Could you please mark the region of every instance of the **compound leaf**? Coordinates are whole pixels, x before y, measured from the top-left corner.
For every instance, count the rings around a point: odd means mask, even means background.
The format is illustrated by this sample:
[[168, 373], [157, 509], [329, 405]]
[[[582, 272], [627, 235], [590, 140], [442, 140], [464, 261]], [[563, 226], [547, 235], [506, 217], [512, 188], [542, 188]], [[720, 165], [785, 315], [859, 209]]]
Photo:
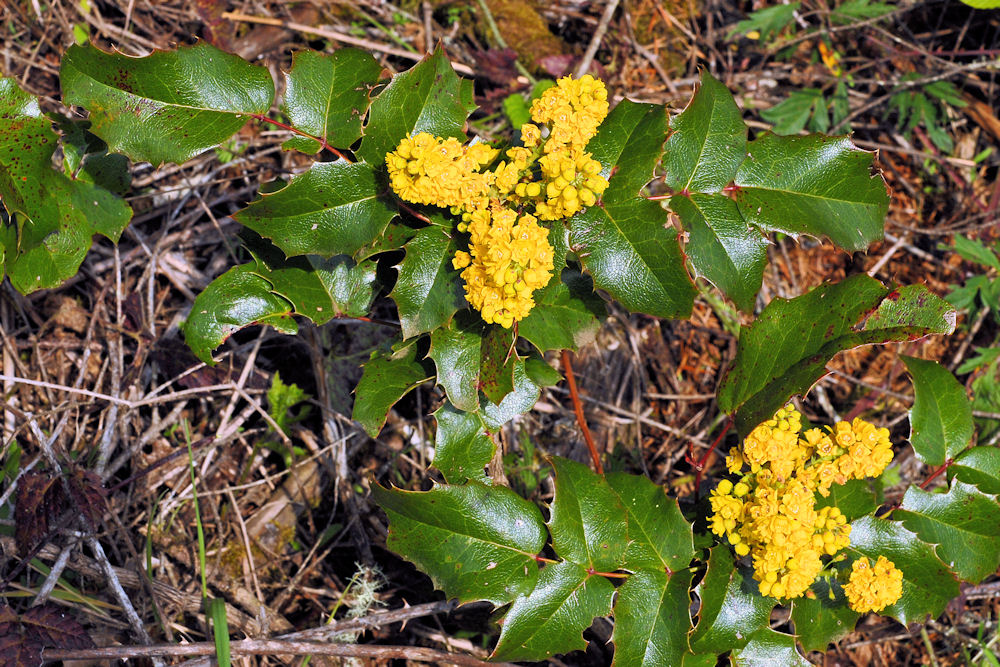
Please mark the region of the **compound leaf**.
[[774, 599], [760, 595], [756, 583], [743, 568], [736, 567], [728, 545], [712, 547], [705, 576], [696, 589], [701, 600], [698, 622], [690, 638], [691, 649], [695, 652], [720, 652], [741, 648], [746, 645], [754, 634], [768, 626], [770, 612], [775, 603]]
[[893, 518], [915, 533], [924, 542], [934, 545], [937, 556], [965, 581], [977, 583], [997, 570], [1000, 560], [1000, 536], [997, 529], [1000, 524], [1000, 507], [995, 496], [984, 494], [976, 487], [954, 479], [947, 493], [930, 493], [912, 485], [906, 492], [900, 508], [893, 513]]
[[448, 483], [460, 483], [470, 479], [486, 483], [490, 481], [484, 470], [494, 456], [496, 445], [486, 430], [478, 414], [458, 409], [447, 402], [434, 413], [437, 424], [433, 465], [439, 470]]
[[595, 617], [609, 614], [614, 587], [607, 578], [597, 575], [589, 575], [584, 567], [573, 562], [564, 561], [545, 566], [538, 575], [537, 582], [529, 594], [516, 598], [503, 620], [500, 638], [491, 658], [497, 660], [543, 660], [555, 654], [585, 648], [586, 643], [582, 636], [583, 631], [590, 626]]
[[426, 132], [436, 136], [457, 138], [465, 141], [463, 127], [469, 114], [475, 107], [472, 98], [472, 81], [458, 78], [442, 49], [438, 48], [434, 53], [409, 70], [396, 75], [371, 103], [369, 120], [357, 155], [373, 165], [383, 165], [387, 153], [393, 151], [402, 139], [411, 134]]
[[697, 275], [703, 276], [718, 287], [743, 311], [751, 311], [762, 282], [764, 268], [767, 262], [767, 241], [759, 232], [748, 225], [731, 199], [720, 194], [695, 194], [688, 196], [673, 196], [670, 201], [670, 207], [678, 216], [689, 237], [685, 250]]
[[969, 449], [956, 458], [954, 464], [948, 468], [949, 476], [977, 487], [984, 493], [995, 495], [1000, 495], [1000, 448], [992, 446], [980, 446]]
[[794, 236], [805, 233], [817, 237], [825, 236], [847, 250], [861, 250], [882, 237], [884, 220], [888, 209], [889, 198], [883, 178], [869, 174], [874, 154], [856, 148], [848, 138], [817, 135], [782, 137], [769, 132], [748, 143], [748, 156], [736, 174], [736, 201], [743, 216], [750, 223], [766, 231], [778, 231]]
[[428, 368], [428, 363], [417, 359], [417, 344], [409, 344], [401, 349], [388, 352], [374, 352], [371, 359], [364, 365], [362, 374], [355, 391], [355, 401], [352, 418], [360, 423], [371, 437], [376, 437], [384, 424], [389, 411], [396, 402], [416, 387], [433, 377], [433, 371]]
[[649, 570], [635, 573], [618, 589], [614, 608], [615, 622], [612, 640], [615, 645], [614, 665], [633, 667], [655, 667], [661, 665], [679, 665], [687, 648], [686, 636], [692, 626], [689, 612], [692, 572], [685, 570], [669, 575], [664, 571]]
[[795, 299], [775, 299], [767, 306], [755, 322], [742, 330], [735, 359], [720, 384], [718, 395], [720, 409], [728, 413], [735, 413], [737, 430], [744, 434], [766, 419], [794, 394], [804, 392], [826, 372], [826, 364], [837, 352], [862, 345], [913, 340], [934, 333], [949, 333], [954, 329], [955, 311], [945, 302], [919, 285], [892, 291], [865, 275], [854, 275], [839, 283], [822, 285]]
[[439, 227], [432, 225], [419, 230], [405, 246], [406, 254], [398, 268], [399, 276], [395, 287], [390, 295], [397, 305], [404, 338], [408, 339], [421, 333], [433, 330], [446, 323], [465, 303], [460, 272], [453, 267], [452, 260], [457, 249], [453, 240]]
[[[642, 197], [641, 190], [650, 180], [659, 157], [666, 128], [666, 117], [662, 106], [634, 103], [626, 100], [617, 105], [587, 147], [604, 167], [602, 174], [611, 181], [600, 203], [572, 217], [568, 222], [572, 247], [598, 287], [606, 290], [628, 309], [662, 317], [687, 317], [691, 312], [695, 290], [686, 272], [676, 232], [667, 228], [666, 214], [659, 205]], [[615, 164], [617, 168], [612, 177], [611, 170]]]
[[560, 557], [598, 571], [611, 572], [621, 567], [628, 540], [627, 525], [623, 508], [616, 494], [605, 479], [580, 463], [559, 457], [553, 457], [552, 462], [555, 469], [555, 492], [550, 514], [549, 529], [552, 535], [553, 548]]
[[927, 464], [940, 466], [964, 450], [971, 440], [974, 428], [971, 404], [963, 387], [950, 371], [934, 361], [901, 356], [913, 380], [915, 395], [913, 406], [910, 411], [911, 430], [909, 439], [918, 458]]
[[51, 121], [40, 112], [36, 98], [21, 90], [12, 78], [0, 78], [0, 209], [10, 215], [3, 218], [2, 247], [0, 251], [0, 268], [4, 265], [14, 287], [23, 294], [56, 286], [75, 275], [91, 245], [93, 235], [99, 233], [116, 242], [131, 218], [132, 210], [126, 203], [111, 192], [90, 182], [88, 174], [80, 170], [74, 178], [52, 168], [52, 156], [57, 144], [57, 135], [51, 130]]
[[431, 344], [428, 356], [434, 361], [437, 371], [437, 381], [444, 389], [451, 403], [461, 411], [476, 412], [479, 408], [480, 363], [483, 340], [483, 325], [477, 318], [456, 316], [451, 322], [434, 330], [431, 334]]
[[667, 174], [665, 183], [677, 193], [716, 193], [732, 181], [739, 166], [746, 157], [746, 150], [748, 129], [730, 91], [706, 70], [702, 70], [700, 86], [683, 112], [673, 118], [670, 124], [672, 131], [665, 145], [664, 164]]
[[830, 595], [831, 589], [827, 579], [820, 578], [810, 587], [817, 597], [811, 599], [804, 596], [793, 599], [791, 607], [791, 618], [794, 624], [795, 635], [805, 651], [825, 651], [829, 645], [853, 629], [860, 615], [849, 608], [842, 590], [838, 585], [835, 590], [833, 599]]
[[[369, 106], [369, 92], [377, 83], [382, 69], [372, 55], [358, 49], [344, 48], [327, 55], [311, 51], [301, 51], [294, 54], [290, 71], [286, 75], [286, 86], [282, 108], [292, 126], [324, 141], [331, 146], [347, 148], [361, 137], [363, 119]], [[295, 137], [285, 142], [283, 149], [294, 149], [313, 154], [320, 150], [322, 143], [307, 137]]]
[[343, 159], [332, 162], [314, 162], [308, 171], [293, 178], [288, 185], [273, 193], [266, 194], [233, 216], [239, 222], [269, 239], [289, 257], [312, 254], [328, 257], [336, 255], [352, 255], [381, 235], [395, 214], [394, 208], [382, 197], [386, 189], [379, 184], [372, 166], [363, 162], [349, 163]]
[[488, 600], [498, 607], [533, 589], [539, 576], [535, 555], [544, 547], [546, 532], [539, 509], [506, 487], [488, 486], [478, 481], [470, 481], [463, 485], [436, 485], [428, 492], [410, 492], [373, 485], [372, 494], [389, 518], [388, 547], [414, 563], [431, 577], [436, 587], [463, 603], [478, 600]]
[[899, 522], [874, 517], [869, 515], [852, 522], [849, 550], [868, 557], [873, 563], [882, 554], [903, 572], [903, 591], [900, 600], [879, 613], [892, 616], [905, 625], [916, 622], [923, 622], [927, 616], [936, 617], [941, 614], [948, 602], [959, 594], [958, 584], [954, 576], [935, 554], [933, 548]]
[[271, 285], [267, 280], [257, 273], [255, 264], [247, 264], [234, 267], [211, 282], [196, 298], [183, 328], [186, 342], [197, 357], [207, 364], [212, 364], [212, 351], [220, 345], [233, 333], [251, 324], [266, 324], [283, 333], [294, 334], [299, 330], [292, 316], [295, 307], [286, 299], [272, 292]]
[[68, 105], [78, 105], [90, 110], [91, 131], [106, 141], [112, 150], [123, 153], [135, 161], [148, 161], [158, 166], [166, 162], [182, 163], [198, 154], [223, 142], [241, 128], [249, 116], [267, 114], [275, 92], [268, 69], [250, 64], [240, 58], [203, 42], [173, 51], [156, 51], [147, 57], [135, 58], [119, 53], [107, 53], [91, 45], [69, 47], [62, 59], [60, 75], [64, 102]]
[[662, 572], [678, 572], [687, 568], [694, 555], [692, 526], [682, 515], [676, 499], [666, 497], [663, 487], [654, 484], [648, 477], [621, 473], [609, 473], [605, 478], [624, 507], [627, 521], [628, 541], [623, 567], [631, 571], [650, 570]]
[[784, 667], [811, 667], [812, 663], [805, 659], [797, 650], [795, 646], [795, 637], [768, 628], [764, 628], [755, 633], [744, 647], [734, 650], [731, 657], [731, 662], [734, 667], [770, 667], [778, 664]]

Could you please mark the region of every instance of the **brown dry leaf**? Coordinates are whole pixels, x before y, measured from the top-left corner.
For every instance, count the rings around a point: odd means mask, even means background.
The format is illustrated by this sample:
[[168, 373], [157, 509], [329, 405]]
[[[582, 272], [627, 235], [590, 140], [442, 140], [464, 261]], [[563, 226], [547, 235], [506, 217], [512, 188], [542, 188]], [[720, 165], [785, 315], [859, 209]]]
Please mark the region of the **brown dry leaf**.
[[91, 648], [95, 645], [82, 626], [56, 605], [50, 603], [30, 609], [19, 617], [9, 606], [0, 606], [0, 664], [12, 667], [36, 667], [42, 663], [41, 653], [44, 648], [78, 649]]
[[50, 527], [66, 508], [66, 496], [58, 477], [45, 473], [27, 473], [21, 477], [17, 491], [15, 511], [15, 539], [19, 553], [24, 557], [48, 536]]
[[80, 469], [75, 469], [67, 478], [70, 493], [76, 509], [84, 514], [93, 526], [103, 517], [106, 505], [105, 500], [108, 492], [102, 485], [99, 477], [93, 472]]

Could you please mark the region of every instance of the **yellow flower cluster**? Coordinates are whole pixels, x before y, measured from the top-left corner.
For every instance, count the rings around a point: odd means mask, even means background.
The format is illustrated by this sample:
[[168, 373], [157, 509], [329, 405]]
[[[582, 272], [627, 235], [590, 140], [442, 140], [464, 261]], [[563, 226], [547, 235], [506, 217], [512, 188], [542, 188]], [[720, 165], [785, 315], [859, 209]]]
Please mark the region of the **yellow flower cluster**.
[[737, 484], [724, 479], [711, 494], [710, 528], [714, 534], [727, 537], [739, 556], [751, 556], [761, 594], [777, 598], [793, 598], [808, 594], [809, 587], [824, 570], [822, 557], [835, 555], [849, 545], [850, 525], [837, 507], [816, 508], [816, 493], [827, 497], [832, 484], [879, 475], [893, 457], [887, 429], [879, 429], [861, 419], [839, 423], [825, 431], [815, 428], [802, 433], [801, 415], [791, 407], [785, 407], [745, 437], [742, 448], [732, 448], [725, 462], [730, 472], [743, 476]]
[[861, 613], [878, 612], [897, 601], [901, 597], [903, 573], [891, 561], [880, 555], [873, 567], [866, 556], [854, 561], [848, 584], [844, 588], [851, 609]]
[[390, 185], [399, 197], [408, 202], [446, 207], [463, 217], [458, 230], [471, 233], [469, 252], [459, 251], [452, 263], [463, 270], [468, 302], [480, 311], [485, 321], [508, 327], [528, 314], [534, 305], [533, 291], [547, 285], [554, 267], [547, 229], [537, 221], [561, 220], [595, 204], [609, 183], [601, 174], [603, 166], [584, 149], [608, 113], [607, 91], [602, 81], [588, 75], [576, 80], [566, 76], [534, 102], [530, 111], [533, 122], [521, 127], [521, 144], [501, 152], [485, 144], [462, 145], [457, 139], [436, 137], [424, 132], [405, 138], [386, 157]]
[[527, 213], [519, 217], [511, 209], [496, 205], [473, 212], [468, 222], [460, 224], [460, 229], [470, 232], [470, 253], [459, 251], [452, 262], [456, 269], [463, 268], [462, 276], [465, 281], [467, 297], [472, 306], [479, 310], [485, 321], [510, 328], [515, 320], [524, 318], [534, 305], [532, 292], [546, 284], [553, 268], [553, 251], [547, 240], [548, 230], [538, 225], [535, 217]]

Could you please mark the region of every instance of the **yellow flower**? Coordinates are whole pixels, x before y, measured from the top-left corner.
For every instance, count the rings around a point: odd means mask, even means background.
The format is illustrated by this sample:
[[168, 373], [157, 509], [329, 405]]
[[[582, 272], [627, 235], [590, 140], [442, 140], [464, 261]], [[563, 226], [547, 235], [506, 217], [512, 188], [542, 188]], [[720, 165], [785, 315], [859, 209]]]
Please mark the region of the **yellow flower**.
[[901, 596], [903, 573], [895, 567], [893, 562], [880, 555], [873, 567], [867, 557], [862, 557], [854, 561], [848, 583], [844, 588], [850, 608], [860, 613], [878, 612], [898, 601]]
[[403, 138], [396, 150], [387, 154], [386, 159], [390, 185], [399, 197], [407, 201], [444, 207], [458, 207], [470, 210], [484, 204], [495, 177], [492, 172], [478, 173], [481, 168], [495, 159], [498, 151], [484, 144], [464, 146], [456, 139], [435, 137], [426, 132]]
[[607, 90], [602, 82], [588, 74], [577, 80], [567, 76], [558, 80], [556, 85], [545, 91], [542, 96], [534, 101], [530, 110], [532, 119], [538, 124], [549, 123], [551, 131], [545, 147], [546, 152], [557, 149], [562, 145], [570, 145], [582, 150], [596, 133], [597, 129], [608, 113]]
[[478, 209], [469, 216], [467, 227], [470, 234], [470, 253], [458, 252], [453, 262], [455, 268], [464, 268], [462, 273], [468, 301], [478, 310], [485, 321], [510, 328], [514, 322], [525, 318], [534, 305], [533, 292], [547, 284], [553, 269], [553, 250], [548, 241], [548, 230], [538, 225], [535, 217], [527, 213], [519, 217], [518, 213], [495, 202], [489, 206]]

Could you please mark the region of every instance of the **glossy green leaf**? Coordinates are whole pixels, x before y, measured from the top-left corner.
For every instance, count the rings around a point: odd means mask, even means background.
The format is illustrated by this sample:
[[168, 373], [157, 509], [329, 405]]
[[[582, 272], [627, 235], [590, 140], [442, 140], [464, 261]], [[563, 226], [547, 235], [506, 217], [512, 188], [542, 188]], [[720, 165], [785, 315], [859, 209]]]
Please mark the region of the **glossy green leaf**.
[[123, 197], [131, 185], [131, 173], [129, 159], [122, 154], [108, 153], [107, 143], [89, 131], [90, 122], [86, 120], [74, 120], [60, 114], [47, 114], [55, 123], [62, 134], [63, 162], [63, 171], [69, 177], [91, 183]]
[[436, 485], [429, 492], [409, 492], [373, 485], [371, 492], [390, 520], [387, 546], [415, 564], [450, 598], [457, 598], [461, 603], [486, 599], [499, 607], [532, 590], [537, 591], [538, 569], [535, 556], [545, 544], [546, 532], [539, 509], [507, 488], [471, 481], [464, 485]]
[[173, 51], [156, 51], [147, 57], [135, 58], [119, 53], [106, 53], [91, 45], [69, 47], [62, 59], [60, 75], [64, 102], [68, 105], [78, 105], [90, 110], [91, 130], [106, 141], [112, 150], [123, 153], [135, 161], [148, 161], [157, 166], [167, 162], [182, 163], [194, 156], [223, 142], [240, 129], [251, 114], [267, 114], [275, 94], [273, 83], [267, 68], [252, 65], [238, 57], [203, 42]]
[[827, 112], [828, 102], [822, 90], [815, 88], [806, 88], [798, 90], [793, 90], [785, 100], [770, 108], [761, 111], [760, 116], [765, 120], [773, 124], [773, 132], [778, 135], [795, 135], [807, 127], [811, 130], [825, 133], [829, 128], [829, 117]]
[[306, 254], [313, 254], [328, 257], [336, 255], [352, 255], [375, 240], [384, 230], [395, 214], [394, 208], [382, 197], [385, 188], [379, 184], [372, 166], [364, 162], [348, 163], [344, 159], [331, 162], [314, 162], [309, 170], [293, 178], [288, 185], [271, 194], [265, 194], [232, 217], [274, 243], [289, 257]]
[[284, 333], [293, 334], [299, 330], [292, 316], [294, 308], [290, 302], [272, 291], [271, 284], [257, 273], [254, 263], [234, 267], [214, 280], [196, 298], [189, 315], [182, 327], [186, 342], [197, 357], [206, 363], [212, 364], [212, 351], [226, 340], [232, 333], [252, 324], [266, 324]]
[[475, 413], [479, 408], [480, 362], [483, 339], [483, 325], [479, 318], [458, 316], [449, 323], [434, 330], [431, 334], [431, 345], [428, 355], [434, 362], [437, 370], [437, 381], [444, 389], [451, 403], [461, 410]]
[[966, 582], [977, 583], [996, 571], [1000, 563], [1000, 507], [995, 496], [983, 494], [977, 487], [955, 480], [946, 493], [930, 493], [912, 485], [906, 492], [900, 508], [893, 512], [892, 518], [899, 521], [926, 543], [936, 545], [937, 556]]
[[428, 362], [422, 362], [417, 359], [417, 345], [409, 344], [400, 350], [387, 353], [375, 352], [370, 360], [364, 364], [362, 376], [356, 387], [353, 419], [361, 424], [371, 437], [376, 437], [384, 424], [389, 411], [396, 402], [414, 388], [433, 377], [433, 372], [428, 369]]
[[612, 640], [616, 646], [613, 665], [625, 667], [657, 667], [665, 665], [679, 665], [688, 649], [686, 637], [691, 625], [689, 610], [692, 573], [686, 569], [670, 575], [662, 571], [641, 571], [632, 575], [618, 588], [614, 608], [615, 622]]
[[13, 79], [0, 78], [0, 199], [3, 208], [10, 216], [1, 239], [3, 246], [0, 255], [0, 277], [4, 267], [15, 288], [23, 294], [59, 285], [76, 273], [91, 245], [93, 235], [99, 233], [116, 242], [131, 218], [131, 207], [107, 190], [92, 183], [82, 171], [74, 178], [52, 168], [52, 156], [57, 144], [57, 135], [51, 130], [51, 121], [40, 112], [36, 98], [21, 90]]
[[763, 272], [767, 262], [767, 241], [761, 234], [746, 223], [732, 199], [723, 195], [694, 194], [690, 196], [676, 196], [671, 198], [670, 207], [678, 216], [689, 237], [685, 250], [697, 275], [703, 276], [718, 287], [743, 311], [751, 311], [762, 283]]
[[[666, 128], [666, 118], [662, 106], [638, 104], [626, 100], [617, 105], [587, 147], [605, 168], [601, 173], [611, 181], [600, 203], [568, 220], [572, 247], [598, 287], [606, 290], [628, 309], [662, 317], [687, 317], [692, 309], [695, 290], [686, 272], [676, 232], [667, 228], [666, 214], [660, 206], [643, 198], [641, 190], [650, 180], [659, 157]], [[615, 164], [617, 168], [612, 177], [610, 172]]]
[[446, 403], [434, 413], [437, 424], [433, 465], [441, 472], [447, 482], [455, 484], [471, 479], [485, 483], [490, 481], [484, 470], [494, 456], [496, 446], [493, 440], [485, 430], [483, 423], [477, 414], [457, 409], [450, 404]]
[[487, 429], [492, 432], [497, 432], [502, 426], [515, 417], [525, 413], [532, 409], [539, 397], [541, 392], [538, 384], [531, 378], [526, 369], [526, 362], [522, 360], [517, 360], [514, 365], [514, 389], [498, 404], [494, 404], [484, 397], [481, 402], [480, 415]]
[[497, 660], [543, 660], [557, 654], [585, 648], [586, 643], [582, 636], [583, 631], [590, 626], [594, 618], [610, 614], [614, 587], [607, 579], [598, 575], [589, 575], [583, 566], [571, 562], [564, 561], [546, 566], [539, 574], [534, 589], [527, 595], [516, 598], [503, 620], [500, 638], [490, 658]]
[[995, 495], [1000, 495], [1000, 448], [993, 446], [981, 446], [971, 448], [957, 457], [953, 465], [949, 467], [948, 472], [949, 476], [977, 487], [984, 493]]
[[624, 507], [627, 521], [628, 542], [623, 567], [633, 572], [641, 570], [653, 570], [661, 572], [677, 572], [686, 569], [694, 555], [692, 527], [682, 514], [675, 498], [667, 498], [663, 488], [645, 477], [623, 473], [609, 473], [605, 478]]
[[842, 589], [838, 586], [835, 590], [835, 597], [831, 600], [829, 579], [820, 578], [810, 587], [816, 595], [815, 599], [804, 597], [794, 598], [791, 607], [791, 618], [794, 624], [795, 635], [805, 651], [825, 651], [830, 644], [852, 631], [860, 615], [849, 608]]
[[393, 151], [406, 135], [427, 132], [435, 136], [452, 137], [465, 141], [463, 129], [466, 119], [474, 108], [471, 80], [462, 80], [457, 76], [443, 50], [439, 47], [434, 53], [409, 70], [396, 75], [371, 103], [370, 114], [358, 155], [373, 165], [384, 165], [386, 153]]
[[732, 181], [746, 155], [748, 129], [730, 91], [706, 70], [702, 70], [700, 86], [683, 112], [673, 118], [670, 124], [672, 131], [666, 143], [663, 163], [666, 170], [666, 184], [677, 193], [717, 193]]
[[847, 550], [866, 556], [873, 562], [882, 554], [903, 572], [903, 591], [900, 600], [879, 613], [894, 617], [905, 625], [924, 621], [928, 615], [935, 617], [941, 614], [948, 602], [959, 594], [959, 587], [955, 577], [934, 553], [934, 549], [900, 523], [870, 516], [866, 516], [853, 522], [850, 536], [851, 544]]
[[[312, 51], [299, 51], [294, 54], [290, 71], [286, 75], [286, 86], [282, 108], [292, 126], [322, 140], [335, 147], [347, 148], [361, 137], [362, 121], [368, 109], [370, 91], [377, 83], [382, 68], [370, 53], [352, 48], [341, 48], [330, 54], [323, 54]], [[320, 151], [321, 142], [305, 137], [295, 137], [285, 142], [282, 148], [299, 150], [311, 154]]]
[[848, 138], [817, 135], [781, 137], [771, 133], [766, 133], [748, 144], [748, 157], [741, 165], [735, 179], [737, 187], [736, 200], [741, 213], [748, 222], [766, 231], [778, 231], [791, 235], [807, 234], [818, 237], [829, 237], [834, 243], [848, 250], [864, 250], [870, 243], [882, 238], [884, 221], [888, 208], [889, 199], [883, 179], [870, 173], [873, 154], [856, 148]]
[[940, 466], [966, 448], [972, 437], [974, 429], [971, 404], [964, 388], [949, 370], [934, 361], [905, 356], [901, 356], [913, 380], [915, 395], [913, 406], [910, 411], [911, 430], [909, 439], [918, 458], [927, 464]]
[[764, 628], [753, 635], [745, 646], [733, 651], [731, 657], [731, 664], [735, 667], [773, 667], [777, 665], [784, 667], [811, 667], [812, 663], [799, 653], [795, 646], [795, 637], [768, 628]]
[[507, 329], [498, 325], [487, 325], [482, 335], [481, 355], [479, 360], [480, 370], [480, 387], [489, 401], [498, 404], [514, 389], [514, 369], [518, 358], [514, 348], [515, 335], [513, 329]]
[[466, 305], [460, 272], [454, 268], [452, 262], [456, 249], [454, 241], [437, 226], [428, 226], [417, 231], [413, 238], [406, 244], [406, 256], [398, 267], [399, 275], [397, 283], [390, 296], [397, 305], [404, 338], [410, 338], [424, 332], [431, 331], [448, 322], [457, 311]]
[[835, 484], [829, 488], [829, 496], [823, 498], [820, 494], [816, 496], [816, 508], [818, 509], [829, 506], [836, 507], [844, 514], [848, 521], [858, 518], [875, 510], [879, 504], [871, 487], [873, 481], [865, 479], [855, 480], [847, 480], [845, 484]]
[[691, 649], [696, 652], [711, 652], [718, 653], [744, 647], [756, 632], [767, 628], [771, 610], [775, 604], [775, 599], [760, 595], [757, 584], [743, 568], [736, 567], [728, 545], [712, 547], [705, 577], [696, 589], [701, 601], [698, 622], [690, 638]]
[[955, 311], [945, 302], [918, 285], [910, 289], [890, 290], [866, 275], [854, 275], [837, 284], [824, 284], [801, 296], [790, 300], [777, 298], [768, 305], [755, 322], [741, 331], [736, 358], [719, 385], [718, 396], [720, 410], [735, 414], [737, 430], [744, 435], [769, 417], [793, 395], [804, 392], [826, 372], [826, 363], [840, 351], [862, 345], [913, 340], [934, 333], [949, 333], [954, 329]]
[[606, 316], [605, 304], [594, 291], [593, 281], [589, 276], [571, 268], [562, 270], [561, 281], [554, 276], [549, 285], [534, 294], [536, 304], [527, 317], [518, 323], [518, 334], [530, 342], [542, 353], [551, 350], [576, 349], [593, 341], [602, 321]]
[[628, 540], [626, 517], [621, 502], [606, 480], [582, 464], [560, 457], [553, 457], [552, 462], [555, 469], [555, 494], [551, 505], [549, 526], [554, 551], [562, 558], [602, 572], [611, 572], [621, 568]]

